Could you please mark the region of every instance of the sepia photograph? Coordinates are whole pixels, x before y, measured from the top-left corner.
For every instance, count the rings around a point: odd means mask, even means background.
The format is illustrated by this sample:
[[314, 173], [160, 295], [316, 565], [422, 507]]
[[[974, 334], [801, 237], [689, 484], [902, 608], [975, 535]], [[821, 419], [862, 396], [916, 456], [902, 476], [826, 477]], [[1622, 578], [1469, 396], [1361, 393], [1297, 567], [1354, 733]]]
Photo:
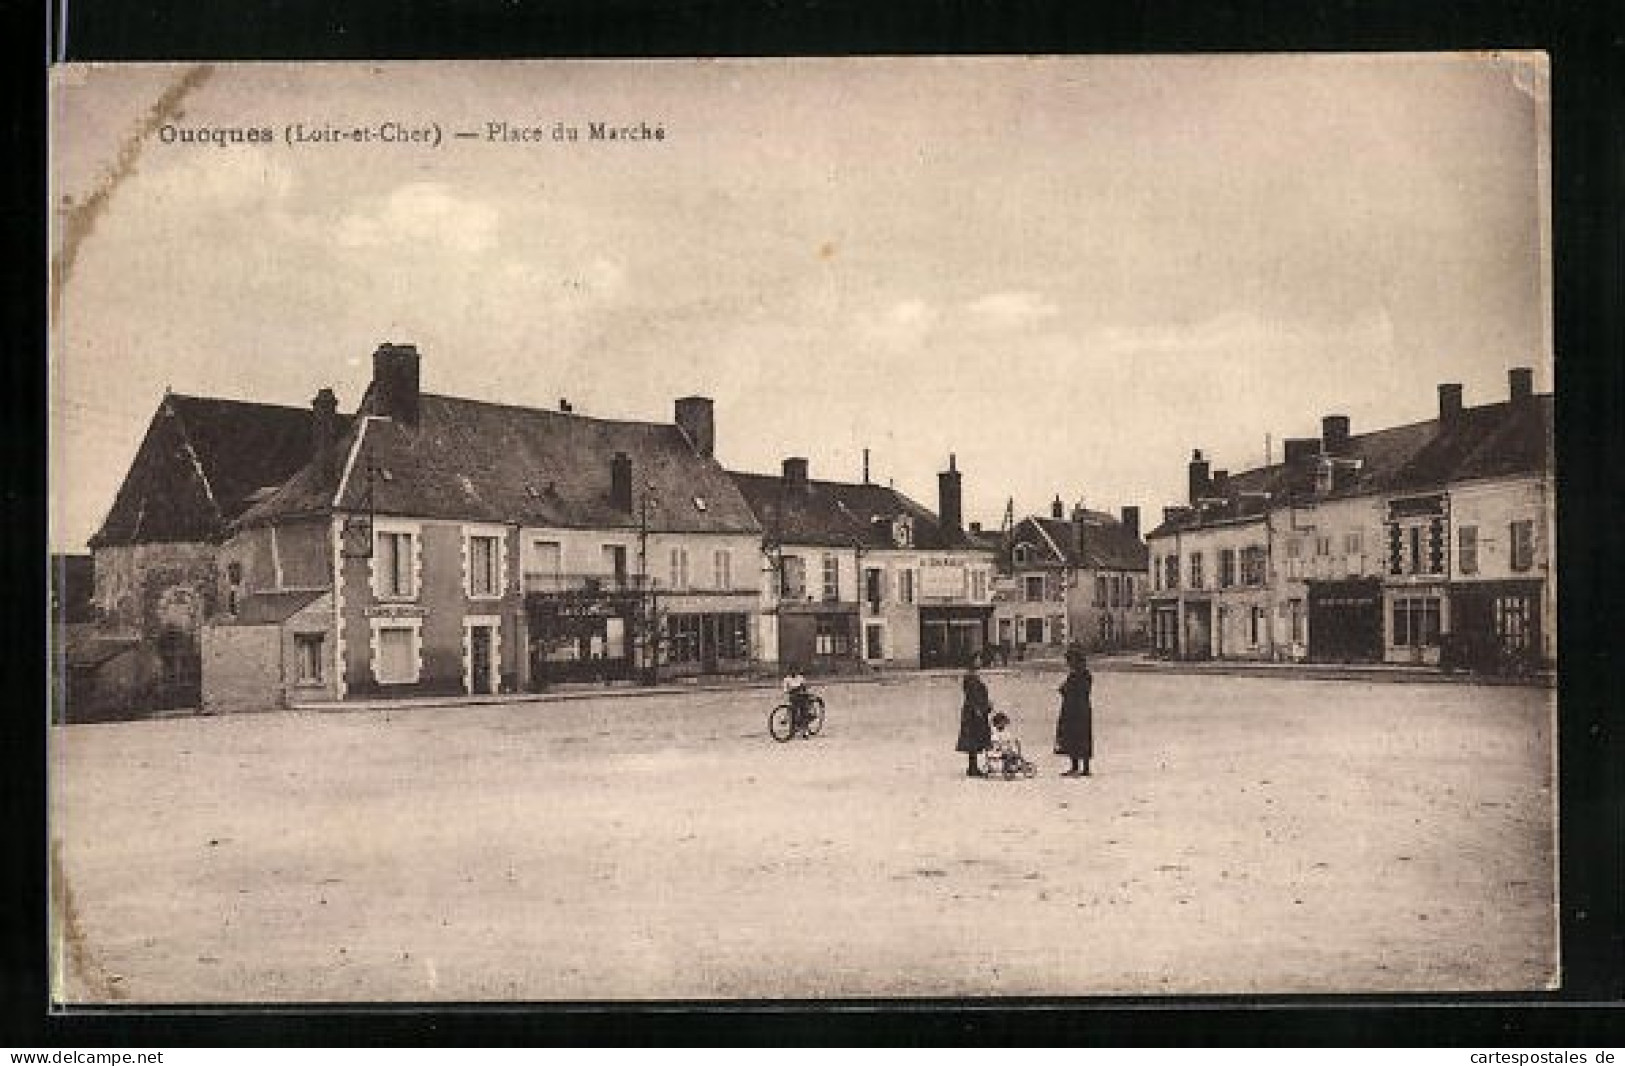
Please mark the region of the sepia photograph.
[[50, 70], [48, 937], [55, 1007], [1102, 1000], [1130, 997], [1533, 994], [1559, 989], [1558, 616], [1549, 63], [1542, 51], [1485, 52], [368, 62], [60, 63]]

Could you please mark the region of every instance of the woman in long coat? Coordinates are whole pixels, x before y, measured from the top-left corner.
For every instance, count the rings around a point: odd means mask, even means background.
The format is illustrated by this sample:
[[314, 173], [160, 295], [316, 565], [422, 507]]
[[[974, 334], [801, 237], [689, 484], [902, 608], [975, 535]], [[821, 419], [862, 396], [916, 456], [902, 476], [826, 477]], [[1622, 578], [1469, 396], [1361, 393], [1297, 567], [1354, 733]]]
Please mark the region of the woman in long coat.
[[984, 776], [978, 765], [977, 755], [991, 746], [991, 727], [989, 721], [991, 706], [986, 686], [979, 676], [979, 656], [973, 653], [962, 682], [963, 698], [956, 750], [968, 754], [967, 776], [976, 777]]
[[1092, 676], [1087, 667], [1085, 655], [1080, 647], [1074, 646], [1068, 649], [1067, 656], [1070, 672], [1059, 690], [1062, 700], [1056, 731], [1055, 753], [1067, 755], [1071, 762], [1070, 768], [1062, 772], [1062, 776], [1090, 776], [1089, 763], [1092, 756], [1092, 706], [1091, 702]]

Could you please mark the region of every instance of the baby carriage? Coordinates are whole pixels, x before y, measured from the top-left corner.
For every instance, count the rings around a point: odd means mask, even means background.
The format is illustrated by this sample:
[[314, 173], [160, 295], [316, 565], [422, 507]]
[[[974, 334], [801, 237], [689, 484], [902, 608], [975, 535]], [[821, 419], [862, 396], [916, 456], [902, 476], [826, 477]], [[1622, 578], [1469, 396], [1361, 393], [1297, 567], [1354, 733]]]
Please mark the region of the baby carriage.
[[1037, 767], [1023, 756], [1020, 742], [1010, 728], [1010, 719], [1002, 711], [994, 714], [990, 720], [992, 735], [990, 746], [980, 754], [981, 769], [984, 777], [1006, 780], [1035, 777]]

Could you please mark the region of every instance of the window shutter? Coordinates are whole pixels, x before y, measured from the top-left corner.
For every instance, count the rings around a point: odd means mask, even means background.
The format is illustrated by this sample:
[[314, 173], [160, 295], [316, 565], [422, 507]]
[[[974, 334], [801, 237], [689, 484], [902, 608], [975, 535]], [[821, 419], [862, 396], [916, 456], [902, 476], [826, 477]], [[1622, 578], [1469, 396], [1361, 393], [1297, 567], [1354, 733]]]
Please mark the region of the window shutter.
[[1444, 572], [1445, 552], [1445, 531], [1443, 518], [1434, 518], [1430, 521], [1428, 539], [1429, 563], [1429, 572], [1434, 573], [1440, 573]]
[[1390, 524], [1388, 528], [1389, 534], [1389, 574], [1394, 575], [1399, 575], [1403, 573], [1402, 530], [1398, 524]]

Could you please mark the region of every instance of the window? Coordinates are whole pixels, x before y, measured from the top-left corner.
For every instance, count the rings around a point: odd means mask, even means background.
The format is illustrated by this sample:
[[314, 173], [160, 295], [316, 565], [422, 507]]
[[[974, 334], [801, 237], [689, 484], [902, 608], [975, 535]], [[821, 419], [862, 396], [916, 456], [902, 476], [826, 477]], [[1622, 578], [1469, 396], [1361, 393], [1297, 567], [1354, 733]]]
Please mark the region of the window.
[[872, 660], [882, 659], [884, 650], [883, 641], [883, 626], [876, 624], [866, 625], [865, 635], [866, 639], [865, 657]]
[[1406, 531], [1406, 573], [1415, 574], [1423, 572], [1422, 532], [1421, 526], [1409, 526]]
[[318, 685], [324, 683], [324, 658], [323, 654], [324, 634], [295, 634], [296, 681], [302, 685]]
[[1171, 555], [1165, 558], [1166, 572], [1165, 587], [1170, 590], [1177, 589], [1179, 585], [1179, 568], [1177, 555]]
[[1458, 555], [1460, 572], [1464, 574], [1477, 574], [1479, 570], [1478, 561], [1478, 527], [1465, 525], [1458, 528]]
[[227, 565], [227, 578], [229, 586], [227, 596], [227, 612], [233, 614], [237, 613], [242, 587], [243, 576], [242, 563], [234, 561]]
[[562, 563], [562, 550], [559, 542], [543, 540], [533, 540], [531, 547], [531, 562], [528, 574], [540, 579], [548, 589], [556, 588], [561, 575]]
[[913, 569], [906, 568], [898, 572], [899, 584], [899, 600], [905, 604], [913, 604], [915, 600], [915, 574]]
[[1190, 557], [1190, 586], [1194, 589], [1200, 589], [1204, 587], [1204, 573], [1202, 552], [1193, 552]]
[[1108, 593], [1107, 588], [1107, 580], [1105, 575], [1097, 575], [1095, 580], [1094, 595], [1094, 605], [1098, 608], [1103, 608], [1106, 606]]
[[1348, 531], [1344, 537], [1344, 555], [1351, 557], [1357, 557], [1363, 555], [1363, 535], [1361, 531]]
[[1013, 551], [1013, 559], [1016, 564], [1025, 564], [1033, 560], [1033, 550], [1026, 542], [1016, 545]]
[[1494, 619], [1495, 631], [1503, 647], [1509, 650], [1527, 650], [1530, 645], [1530, 598], [1521, 596], [1497, 597], [1494, 603]]
[[1036, 574], [1024, 576], [1024, 596], [1025, 602], [1041, 602], [1044, 597], [1044, 575]]
[[418, 679], [417, 629], [409, 627], [381, 627], [376, 630], [376, 656], [374, 664], [375, 679], [381, 684], [414, 684]]
[[1236, 557], [1233, 549], [1222, 549], [1219, 555], [1219, 584], [1221, 588], [1227, 588], [1233, 586], [1236, 582]]
[[1265, 617], [1264, 608], [1255, 605], [1250, 608], [1249, 615], [1249, 645], [1256, 647], [1261, 643]]
[[818, 655], [827, 656], [847, 656], [851, 650], [850, 634], [844, 619], [821, 616], [816, 621], [815, 650]]
[[468, 558], [468, 596], [473, 597], [496, 597], [501, 595], [499, 567], [500, 553], [500, 537], [491, 535], [470, 535], [467, 542]]
[[988, 593], [988, 574], [986, 570], [978, 569], [970, 571], [971, 587], [971, 599], [981, 601], [987, 599]]
[[1440, 630], [1440, 601], [1438, 597], [1402, 597], [1394, 600], [1393, 611], [1393, 645], [1397, 647], [1429, 645], [1437, 644]]
[[865, 600], [874, 608], [878, 608], [883, 598], [883, 571], [878, 568], [865, 568]]
[[825, 554], [822, 558], [822, 578], [823, 584], [822, 593], [824, 602], [834, 602], [840, 600], [840, 583], [839, 560], [837, 556], [832, 554]]
[[1290, 560], [1295, 560], [1300, 558], [1302, 553], [1302, 543], [1299, 538], [1293, 537], [1287, 539], [1285, 543], [1285, 551], [1286, 557]]
[[1044, 622], [1042, 618], [1031, 618], [1025, 620], [1025, 634], [1024, 641], [1028, 644], [1042, 644], [1044, 640]]
[[375, 592], [379, 597], [412, 598], [416, 595], [414, 575], [414, 535], [408, 532], [381, 531], [376, 534], [376, 549], [374, 562]]
[[1512, 570], [1519, 572], [1527, 571], [1534, 566], [1534, 523], [1529, 520], [1511, 522], [1510, 529], [1511, 548], [1510, 553], [1510, 563]]
[[731, 568], [731, 554], [729, 550], [720, 549], [713, 552], [714, 588], [721, 590], [727, 590], [733, 588]]
[[667, 617], [667, 663], [684, 664], [699, 662], [701, 616], [696, 614], [674, 614]]
[[612, 576], [617, 586], [625, 586], [627, 573], [627, 550], [625, 546], [619, 545], [603, 545], [602, 550], [603, 569], [606, 576]]
[[1315, 555], [1318, 557], [1329, 557], [1331, 554], [1331, 546], [1332, 538], [1328, 535], [1320, 535], [1315, 538]]
[[1162, 562], [1160, 557], [1152, 556], [1150, 570], [1153, 588], [1159, 590], [1162, 586]]
[[674, 547], [670, 549], [669, 564], [669, 571], [670, 587], [674, 589], [687, 589], [689, 584], [689, 565], [688, 552], [685, 547]]
[[804, 559], [797, 556], [784, 556], [781, 562], [781, 596], [786, 599], [798, 601], [806, 599], [806, 568]]
[[1294, 643], [1301, 643], [1303, 638], [1304, 605], [1302, 599], [1290, 599], [1288, 605], [1290, 618], [1289, 639]]
[[735, 613], [716, 615], [717, 623], [718, 656], [725, 659], [748, 660], [751, 656], [747, 617], [743, 614]]
[[1243, 585], [1258, 586], [1265, 584], [1266, 579], [1265, 550], [1258, 546], [1249, 546], [1241, 550], [1241, 581]]

